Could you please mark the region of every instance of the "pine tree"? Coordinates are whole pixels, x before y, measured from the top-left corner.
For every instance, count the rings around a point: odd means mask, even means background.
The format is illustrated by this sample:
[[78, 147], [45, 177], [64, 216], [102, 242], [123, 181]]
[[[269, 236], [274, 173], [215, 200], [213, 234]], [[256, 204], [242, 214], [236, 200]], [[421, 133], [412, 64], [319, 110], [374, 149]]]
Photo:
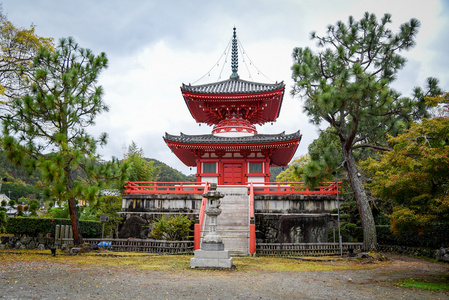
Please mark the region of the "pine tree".
[[122, 175], [115, 160], [104, 164], [96, 152], [98, 145], [105, 145], [107, 135], [104, 133], [97, 139], [88, 134], [85, 129], [94, 124], [94, 120], [97, 115], [108, 110], [102, 99], [103, 89], [96, 84], [100, 73], [107, 65], [107, 59], [104, 52], [97, 56], [90, 51], [79, 47], [72, 37], [60, 40], [55, 52], [42, 48], [35, 58], [30, 71], [30, 91], [23, 97], [17, 98], [11, 105], [11, 113], [5, 116], [3, 123], [3, 133], [2, 144], [8, 158], [16, 164], [31, 169], [39, 168], [48, 187], [44, 195], [59, 201], [68, 201], [75, 244], [82, 244], [82, 239], [76, 207], [76, 200], [90, 200], [96, 197], [105, 180]]
[[351, 16], [346, 24], [340, 21], [333, 25], [328, 26], [326, 35], [322, 37], [313, 32], [311, 36], [323, 50], [315, 55], [310, 48], [295, 48], [293, 54], [294, 61], [292, 77], [296, 83], [291, 94], [304, 96], [305, 100], [304, 110], [316, 125], [324, 121], [330, 125], [330, 132], [338, 137], [345, 165], [361, 217], [364, 239], [364, 249], [375, 250], [377, 242], [374, 219], [353, 153], [355, 149], [365, 148], [386, 150], [386, 131], [394, 135], [410, 125], [410, 121], [427, 115], [424, 96], [439, 93], [436, 79], [428, 79], [428, 92], [415, 88], [413, 98], [403, 97], [390, 87], [398, 72], [406, 64], [406, 59], [399, 54], [400, 51], [409, 50], [415, 45], [415, 38], [421, 23], [415, 19], [401, 25], [398, 33], [394, 34], [388, 27], [392, 16], [386, 13], [379, 22], [374, 14], [366, 13], [361, 20], [357, 21]]

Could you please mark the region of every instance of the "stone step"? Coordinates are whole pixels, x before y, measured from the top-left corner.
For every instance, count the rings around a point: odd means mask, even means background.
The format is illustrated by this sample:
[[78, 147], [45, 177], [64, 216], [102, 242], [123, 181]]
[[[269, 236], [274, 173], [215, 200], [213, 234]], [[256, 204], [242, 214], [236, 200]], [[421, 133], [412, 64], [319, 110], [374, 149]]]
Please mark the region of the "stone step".
[[[247, 188], [234, 188], [219, 187], [218, 190], [226, 196], [220, 200], [220, 206], [222, 212], [217, 219], [217, 233], [222, 237], [225, 249], [229, 251], [231, 255], [248, 255], [249, 239], [249, 197], [247, 193]], [[209, 230], [208, 225], [208, 218], [206, 217], [204, 230], [202, 232], [203, 236], [207, 234]]]

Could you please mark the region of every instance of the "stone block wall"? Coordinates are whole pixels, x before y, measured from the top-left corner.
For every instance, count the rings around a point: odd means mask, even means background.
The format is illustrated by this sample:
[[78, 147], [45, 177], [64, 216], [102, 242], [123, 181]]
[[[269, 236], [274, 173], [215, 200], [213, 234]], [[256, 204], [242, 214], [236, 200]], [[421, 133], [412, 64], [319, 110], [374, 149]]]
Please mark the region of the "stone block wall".
[[331, 219], [331, 214], [290, 214], [286, 215], [280, 214], [256, 214], [256, 239], [258, 243], [328, 243], [329, 224]]
[[[313, 243], [328, 242], [329, 225], [331, 221], [331, 213], [337, 206], [336, 195], [255, 195], [256, 236], [257, 241], [261, 243]], [[145, 194], [135, 195], [129, 194], [123, 196], [121, 215], [128, 219], [132, 216], [138, 216], [147, 222], [146, 227], [151, 226], [152, 221], [164, 214], [183, 214], [188, 215], [193, 219], [197, 219], [200, 211], [202, 195], [198, 194], [177, 195], [173, 194], [161, 194], [155, 195]], [[135, 238], [141, 238], [141, 234]]]
[[0, 236], [0, 249], [33, 249], [44, 250], [54, 246], [54, 238], [36, 237], [27, 237], [5, 236]]

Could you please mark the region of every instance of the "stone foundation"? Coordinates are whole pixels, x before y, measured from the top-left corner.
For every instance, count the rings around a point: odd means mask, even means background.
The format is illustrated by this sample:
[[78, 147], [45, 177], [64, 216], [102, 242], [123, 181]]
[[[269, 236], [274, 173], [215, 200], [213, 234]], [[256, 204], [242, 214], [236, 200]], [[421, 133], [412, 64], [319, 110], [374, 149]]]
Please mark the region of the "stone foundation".
[[42, 250], [49, 249], [54, 246], [54, 238], [34, 237], [27, 237], [5, 236], [1, 236], [0, 239], [1, 243], [0, 244], [0, 249], [35, 249]]
[[221, 251], [209, 251], [200, 249], [194, 251], [194, 256], [195, 257], [191, 258], [190, 265], [191, 268], [210, 268], [231, 269], [233, 266], [233, 258], [229, 256], [229, 251], [225, 250]]

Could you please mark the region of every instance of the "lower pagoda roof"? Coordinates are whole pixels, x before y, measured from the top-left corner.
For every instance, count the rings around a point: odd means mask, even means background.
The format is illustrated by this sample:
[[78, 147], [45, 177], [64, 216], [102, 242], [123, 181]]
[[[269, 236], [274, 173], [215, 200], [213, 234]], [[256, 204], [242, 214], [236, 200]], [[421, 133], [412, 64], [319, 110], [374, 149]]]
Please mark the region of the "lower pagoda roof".
[[297, 132], [290, 134], [283, 132], [279, 134], [257, 134], [250, 136], [231, 137], [217, 136], [212, 134], [200, 135], [187, 135], [182, 133], [179, 135], [173, 135], [166, 133], [164, 139], [167, 144], [179, 159], [188, 166], [196, 166], [196, 161], [200, 152], [198, 150], [210, 151], [223, 150], [231, 152], [245, 149], [255, 151], [272, 149], [270, 156], [271, 164], [275, 166], [286, 166], [292, 158], [298, 146], [302, 136], [299, 130]]

